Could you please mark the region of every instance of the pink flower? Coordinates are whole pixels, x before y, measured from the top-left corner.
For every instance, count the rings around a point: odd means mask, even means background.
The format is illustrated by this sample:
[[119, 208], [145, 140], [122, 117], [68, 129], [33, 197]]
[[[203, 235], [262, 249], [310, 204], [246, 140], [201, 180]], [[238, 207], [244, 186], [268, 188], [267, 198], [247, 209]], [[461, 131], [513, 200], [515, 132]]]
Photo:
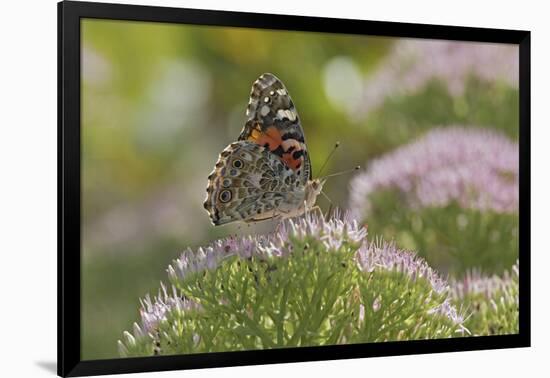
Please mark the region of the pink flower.
[[157, 328], [160, 322], [166, 320], [168, 313], [173, 310], [176, 309], [180, 311], [191, 310], [196, 310], [200, 308], [199, 304], [187, 299], [182, 298], [178, 293], [176, 288], [172, 286], [172, 293], [169, 294], [165, 286], [163, 284], [158, 294], [152, 301], [148, 294], [144, 299], [140, 300], [141, 304], [140, 310], [141, 322], [141, 326], [137, 324], [134, 324], [134, 336], [137, 337], [143, 336], [151, 333]]
[[[487, 298], [493, 298], [494, 295], [500, 292], [504, 295], [519, 277], [519, 262], [515, 263], [511, 271], [506, 271], [502, 277], [495, 275], [489, 276], [483, 275], [481, 271], [477, 270], [469, 270], [462, 279], [451, 281], [451, 292], [454, 298], [458, 299], [462, 299], [471, 294], [481, 294]], [[513, 301], [518, 302], [517, 296]]]
[[195, 251], [188, 249], [168, 267], [167, 271], [171, 280], [179, 280], [186, 279], [189, 275], [206, 270], [216, 269], [223, 260], [232, 256], [237, 256], [241, 258], [249, 258], [253, 256], [261, 258], [289, 256], [292, 252], [292, 244], [288, 240], [297, 239], [304, 239], [310, 237], [318, 239], [330, 251], [338, 250], [344, 242], [360, 245], [368, 232], [347, 214], [336, 213], [330, 220], [326, 220], [317, 214], [309, 213], [302, 217], [286, 220], [280, 223], [275, 232], [265, 235], [234, 237], [218, 240], [205, 247], [200, 247]]
[[388, 189], [398, 190], [404, 194], [410, 207], [442, 207], [456, 201], [461, 207], [483, 210], [490, 210], [501, 213], [517, 212], [519, 196], [518, 176], [519, 172], [519, 152], [517, 143], [496, 132], [485, 129], [454, 127], [446, 127], [432, 130], [424, 136], [385, 155], [369, 164], [368, 169], [354, 178], [351, 183], [350, 204], [354, 217], [361, 219], [370, 212], [370, 195], [377, 191]]
[[404, 273], [413, 281], [423, 277], [431, 284], [433, 290], [437, 293], [443, 293], [449, 290], [446, 281], [439, 276], [437, 272], [430, 267], [424, 260], [412, 252], [405, 251], [397, 248], [395, 244], [379, 241], [373, 242], [365, 242], [358, 251], [357, 255], [358, 263], [363, 271], [370, 272], [377, 270], [394, 271]]
[[388, 57], [381, 62], [379, 70], [365, 80], [362, 101], [359, 101], [356, 115], [363, 116], [383, 103], [387, 97], [413, 94], [421, 90], [431, 79], [438, 79], [446, 85], [451, 95], [457, 96], [463, 93], [469, 75], [488, 82], [502, 82], [517, 89], [519, 81], [519, 48], [515, 45], [468, 42], [448, 41], [413, 39], [403, 39], [394, 45]]

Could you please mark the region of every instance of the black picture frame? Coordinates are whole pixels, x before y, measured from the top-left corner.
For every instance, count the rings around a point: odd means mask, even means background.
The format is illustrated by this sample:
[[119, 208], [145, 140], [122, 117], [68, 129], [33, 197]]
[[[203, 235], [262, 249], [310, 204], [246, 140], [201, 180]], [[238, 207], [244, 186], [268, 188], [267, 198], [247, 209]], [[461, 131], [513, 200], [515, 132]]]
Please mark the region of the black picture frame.
[[[63, 376], [74, 376], [186, 369], [308, 361], [475, 350], [523, 347], [530, 346], [531, 323], [530, 296], [530, 32], [526, 31], [388, 22], [309, 17], [130, 5], [63, 1], [58, 4], [58, 375]], [[81, 238], [80, 127], [80, 24], [81, 18], [109, 19], [224, 26], [385, 36], [505, 43], [519, 45], [520, 136], [519, 141], [520, 160], [519, 257], [519, 334], [431, 340], [423, 340], [300, 348], [300, 354], [293, 349], [255, 350], [249, 351], [99, 360], [81, 360], [80, 263]]]

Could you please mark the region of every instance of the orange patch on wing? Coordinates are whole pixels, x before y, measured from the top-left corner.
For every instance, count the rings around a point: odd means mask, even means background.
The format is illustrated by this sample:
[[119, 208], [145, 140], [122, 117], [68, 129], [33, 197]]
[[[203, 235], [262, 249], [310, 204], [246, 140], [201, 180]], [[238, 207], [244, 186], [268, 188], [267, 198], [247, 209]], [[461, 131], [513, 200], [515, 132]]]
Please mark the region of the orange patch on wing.
[[287, 166], [295, 171], [300, 167], [304, 160], [303, 156], [297, 157], [299, 158], [294, 158], [293, 155], [296, 151], [302, 151], [302, 146], [298, 141], [294, 139], [288, 139], [283, 141], [282, 145], [284, 152], [282, 156], [282, 160], [286, 163]]
[[[301, 167], [304, 158], [301, 156], [297, 159], [292, 156], [294, 152], [302, 149], [300, 144], [296, 141], [291, 139], [283, 141], [281, 133], [276, 127], [272, 126], [267, 128], [265, 132], [261, 131], [258, 124], [252, 131], [247, 140], [252, 141], [259, 145], [268, 147], [270, 151], [274, 151], [281, 147], [282, 147], [283, 151], [289, 151], [282, 154], [281, 158], [288, 167], [295, 171]], [[294, 147], [293, 150], [289, 148]]]
[[272, 127], [267, 128], [265, 132], [261, 132], [258, 128], [253, 129], [248, 139], [248, 140], [253, 141], [259, 145], [263, 146], [267, 145], [270, 151], [276, 150], [283, 142], [280, 131], [276, 127], [270, 126]]
[[283, 153], [282, 158], [281, 156], [282, 159], [288, 167], [295, 171], [301, 166], [303, 159], [303, 157], [296, 159], [292, 156], [292, 153]]

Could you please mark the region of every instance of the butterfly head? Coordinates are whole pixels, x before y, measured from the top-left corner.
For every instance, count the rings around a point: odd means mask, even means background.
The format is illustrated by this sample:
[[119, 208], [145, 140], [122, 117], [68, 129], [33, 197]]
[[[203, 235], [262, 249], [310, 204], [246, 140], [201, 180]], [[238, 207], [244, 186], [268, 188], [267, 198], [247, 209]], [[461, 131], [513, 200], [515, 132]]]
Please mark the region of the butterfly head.
[[322, 192], [323, 186], [327, 180], [323, 178], [319, 178], [308, 181], [305, 191], [305, 199], [307, 208], [312, 208], [315, 204], [317, 196]]

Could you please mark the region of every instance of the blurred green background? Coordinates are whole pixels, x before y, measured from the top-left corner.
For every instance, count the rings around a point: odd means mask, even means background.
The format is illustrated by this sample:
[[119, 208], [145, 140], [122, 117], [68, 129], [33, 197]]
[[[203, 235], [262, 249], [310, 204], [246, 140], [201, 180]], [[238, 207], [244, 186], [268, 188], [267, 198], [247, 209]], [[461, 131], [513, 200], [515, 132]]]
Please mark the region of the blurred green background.
[[[443, 79], [435, 77], [406, 93], [399, 91], [399, 82], [394, 84], [379, 106], [361, 112], [368, 78], [382, 71], [398, 40], [391, 38], [250, 29], [84, 19], [82, 23], [82, 217], [82, 359], [118, 358], [116, 342], [138, 317], [139, 299], [166, 280], [165, 268], [184, 248], [201, 246], [217, 238], [237, 233], [266, 232], [275, 225], [271, 222], [250, 226], [231, 225], [214, 228], [202, 206], [208, 176], [220, 151], [237, 137], [243, 125], [250, 86], [264, 72], [274, 73], [286, 84], [300, 115], [313, 165], [314, 176], [336, 141], [342, 146], [328, 165], [326, 172], [336, 172], [361, 164], [415, 138], [433, 127], [457, 124], [496, 128], [515, 140], [518, 135], [518, 86], [502, 79], [483, 80], [471, 75], [462, 76], [463, 90], [453, 92]], [[349, 176], [342, 176], [328, 181], [325, 191], [337, 206], [347, 208]], [[319, 205], [326, 210], [329, 204], [320, 196]]]

